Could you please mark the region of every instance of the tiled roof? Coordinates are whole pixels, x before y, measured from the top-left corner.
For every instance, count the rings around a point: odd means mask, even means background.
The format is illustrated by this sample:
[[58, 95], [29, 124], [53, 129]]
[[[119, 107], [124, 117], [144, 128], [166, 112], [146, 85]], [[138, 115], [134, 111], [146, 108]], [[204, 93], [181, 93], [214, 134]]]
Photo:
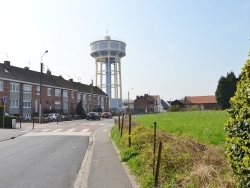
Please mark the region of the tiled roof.
[[192, 104], [216, 104], [217, 102], [215, 96], [186, 96], [184, 99], [184, 103], [185, 105]]
[[161, 100], [161, 104], [163, 107], [164, 108], [169, 108], [169, 105], [163, 100]]
[[[49, 74], [42, 73], [42, 84], [54, 87], [63, 88], [71, 90], [76, 90], [80, 92], [90, 93], [93, 92], [93, 94], [106, 95], [107, 97], [107, 94], [105, 93], [99, 88], [95, 86], [92, 86], [92, 90], [90, 85], [82, 84], [82, 83], [65, 80], [62, 76], [56, 76]], [[16, 81], [40, 85], [40, 72], [33, 71], [28, 69], [16, 67], [14, 66], [5, 66], [5, 64], [1, 63], [0, 64], [0, 78]]]

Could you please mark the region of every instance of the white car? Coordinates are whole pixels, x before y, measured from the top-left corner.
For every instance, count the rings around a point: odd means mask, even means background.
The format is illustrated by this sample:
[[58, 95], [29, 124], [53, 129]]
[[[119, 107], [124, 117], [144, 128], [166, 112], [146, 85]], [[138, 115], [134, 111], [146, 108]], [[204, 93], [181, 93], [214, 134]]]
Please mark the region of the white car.
[[49, 120], [53, 122], [57, 120], [57, 115], [59, 114], [55, 113], [50, 113], [49, 115], [48, 113], [48, 117], [51, 119]]

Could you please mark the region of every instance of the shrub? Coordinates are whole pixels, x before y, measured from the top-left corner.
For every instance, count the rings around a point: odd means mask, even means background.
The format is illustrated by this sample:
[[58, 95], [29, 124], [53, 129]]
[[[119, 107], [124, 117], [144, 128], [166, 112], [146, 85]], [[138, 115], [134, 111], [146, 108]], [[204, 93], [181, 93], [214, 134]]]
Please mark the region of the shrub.
[[1, 105], [0, 106], [0, 116], [4, 115], [3, 114], [4, 107]]
[[171, 112], [181, 111], [180, 110], [180, 106], [176, 105], [172, 105], [169, 110]]
[[226, 148], [227, 150], [227, 156], [233, 170], [239, 179], [239, 187], [250, 187], [250, 60], [247, 60], [242, 70], [235, 94], [230, 100], [231, 108], [228, 112], [229, 114], [229, 119], [224, 129], [227, 131], [227, 136], [226, 140], [227, 144]]
[[[4, 118], [4, 128], [12, 128], [12, 119], [16, 119], [17, 118], [6, 116]], [[0, 127], [3, 127], [3, 116], [0, 116]]]

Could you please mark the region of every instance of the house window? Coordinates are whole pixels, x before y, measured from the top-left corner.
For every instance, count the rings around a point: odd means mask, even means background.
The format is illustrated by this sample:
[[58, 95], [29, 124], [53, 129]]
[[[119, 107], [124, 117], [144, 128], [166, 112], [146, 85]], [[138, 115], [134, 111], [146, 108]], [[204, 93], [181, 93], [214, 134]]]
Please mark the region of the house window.
[[29, 85], [24, 85], [23, 88], [23, 93], [31, 93], [31, 86]]
[[74, 98], [74, 91], [71, 91], [71, 98]]
[[40, 86], [37, 86], [36, 89], [36, 94], [39, 95], [40, 95]]
[[19, 100], [10, 100], [10, 107], [13, 108], [19, 108]]
[[85, 94], [83, 94], [83, 100], [87, 100], [87, 95]]
[[88, 95], [88, 98], [90, 102], [91, 100], [91, 95]]
[[0, 81], [0, 91], [3, 91], [3, 81]]
[[68, 93], [65, 89], [63, 92], [63, 97], [68, 97]]
[[11, 83], [10, 86], [10, 91], [13, 92], [19, 92], [19, 84], [15, 83]]
[[23, 114], [23, 116], [25, 119], [26, 120], [31, 120], [31, 114]]
[[61, 95], [61, 90], [59, 89], [55, 89], [55, 96], [56, 96], [60, 97]]
[[31, 108], [31, 101], [23, 101], [23, 108]]
[[52, 90], [51, 88], [47, 88], [47, 96], [51, 96]]
[[77, 97], [78, 100], [82, 99], [81, 98], [81, 94], [78, 94]]
[[63, 102], [63, 109], [68, 109], [68, 102]]
[[61, 107], [61, 102], [59, 101], [55, 101], [55, 107], [56, 109], [60, 109]]

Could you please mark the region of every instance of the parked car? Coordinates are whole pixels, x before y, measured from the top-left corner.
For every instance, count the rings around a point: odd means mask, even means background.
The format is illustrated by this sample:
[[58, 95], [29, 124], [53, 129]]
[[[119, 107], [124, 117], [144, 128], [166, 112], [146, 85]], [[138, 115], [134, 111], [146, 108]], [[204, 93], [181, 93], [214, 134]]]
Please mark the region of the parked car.
[[89, 119], [96, 120], [100, 120], [101, 116], [96, 112], [89, 112], [87, 115], [86, 119], [89, 120]]
[[101, 116], [103, 117], [101, 118], [112, 118], [112, 114], [109, 112], [103, 112]]
[[51, 113], [49, 114], [48, 115], [48, 116], [51, 122], [53, 122], [57, 120], [57, 118], [58, 114], [56, 113]]

